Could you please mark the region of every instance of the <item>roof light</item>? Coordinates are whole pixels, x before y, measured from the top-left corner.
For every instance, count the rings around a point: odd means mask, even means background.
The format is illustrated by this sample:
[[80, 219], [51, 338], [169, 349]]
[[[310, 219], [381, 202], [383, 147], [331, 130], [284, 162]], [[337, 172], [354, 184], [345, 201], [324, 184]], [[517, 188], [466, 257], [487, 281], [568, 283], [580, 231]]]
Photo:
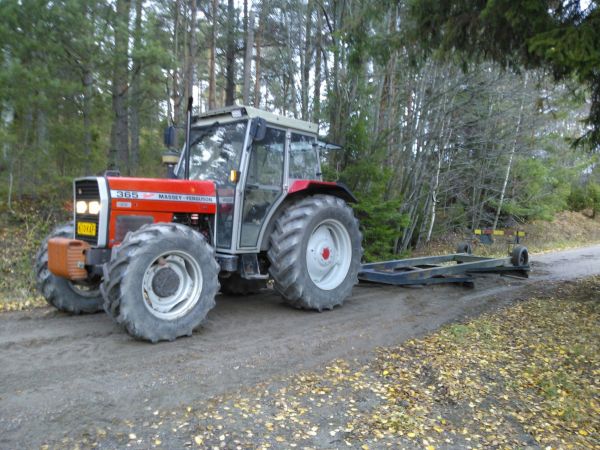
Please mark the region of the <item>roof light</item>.
[[238, 118], [242, 117], [242, 111], [241, 109], [231, 110], [231, 116], [234, 118]]

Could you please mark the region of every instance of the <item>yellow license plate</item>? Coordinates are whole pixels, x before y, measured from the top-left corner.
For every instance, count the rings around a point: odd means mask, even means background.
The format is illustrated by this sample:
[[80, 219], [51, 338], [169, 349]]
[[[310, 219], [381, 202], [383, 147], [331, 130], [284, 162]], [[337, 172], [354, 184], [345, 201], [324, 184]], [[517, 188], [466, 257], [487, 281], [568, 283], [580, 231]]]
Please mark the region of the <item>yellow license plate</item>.
[[91, 236], [95, 236], [96, 234], [96, 224], [94, 223], [82, 222], [78, 222], [77, 225], [77, 234], [80, 235]]

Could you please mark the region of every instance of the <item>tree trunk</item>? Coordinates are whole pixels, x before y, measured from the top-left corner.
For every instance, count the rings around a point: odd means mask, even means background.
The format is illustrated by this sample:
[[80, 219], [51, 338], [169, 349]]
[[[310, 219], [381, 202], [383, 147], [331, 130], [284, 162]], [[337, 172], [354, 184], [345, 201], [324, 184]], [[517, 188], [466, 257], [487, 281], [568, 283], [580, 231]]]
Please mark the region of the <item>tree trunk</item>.
[[249, 15], [249, 21], [247, 30], [246, 43], [246, 48], [244, 64], [244, 74], [243, 97], [243, 104], [248, 106], [249, 102], [249, 98], [251, 81], [251, 71], [252, 57], [254, 42], [254, 13], [252, 10]]
[[227, 32], [226, 57], [226, 91], [225, 106], [233, 105], [235, 100], [235, 55], [236, 51], [235, 40], [235, 13], [234, 0], [228, 0], [227, 15]]
[[210, 44], [209, 69], [209, 90], [208, 105], [210, 111], [216, 108], [216, 42], [217, 10], [218, 4], [217, 0], [212, 0], [211, 6], [212, 21], [210, 35]]
[[431, 191], [431, 213], [430, 222], [427, 234], [426, 241], [427, 243], [430, 242], [436, 218], [436, 208], [438, 201], [437, 196], [439, 185], [439, 181], [441, 168], [442, 158], [442, 148], [438, 149], [436, 171], [432, 185], [433, 184]]
[[91, 175], [91, 164], [92, 148], [91, 117], [91, 113], [93, 90], [93, 76], [91, 71], [87, 67], [83, 75], [83, 105], [82, 109], [83, 119], [83, 134], [84, 157], [85, 157], [84, 164], [84, 175]]
[[[173, 110], [172, 122], [174, 126], [178, 125], [182, 116], [181, 110], [182, 110], [182, 97], [180, 89], [179, 65], [175, 64], [172, 73], [172, 78], [171, 97], [173, 106]], [[173, 46], [173, 53], [175, 61], [179, 61], [180, 56], [179, 45], [180, 20], [181, 0], [175, 0], [174, 5], [175, 10], [174, 19]], [[177, 132], [175, 135], [175, 141], [174, 145], [177, 146]]]
[[[524, 97], [522, 95], [519, 109], [519, 113], [514, 137], [511, 148], [502, 187], [498, 206], [493, 224], [493, 230], [496, 230], [499, 218], [502, 208], [506, 190], [517, 146], [518, 140], [522, 125], [523, 119], [524, 101]], [[526, 88], [528, 80], [527, 71], [524, 76], [524, 88]]]
[[261, 45], [264, 23], [264, 12], [266, 5], [263, 3], [261, 6], [259, 17], [259, 22], [255, 42], [256, 53], [255, 58], [255, 69], [254, 92], [254, 107], [259, 107], [260, 105], [261, 93], [260, 89], [261, 67]]
[[194, 76], [196, 49], [196, 34], [195, 36], [197, 17], [197, 0], [189, 0], [191, 15], [191, 21], [189, 27], [189, 33], [187, 50], [186, 65], [185, 95], [186, 99], [193, 96]]
[[128, 112], [128, 50], [129, 36], [128, 23], [130, 7], [130, 0], [116, 0], [116, 13], [114, 27], [114, 43], [112, 97], [113, 121], [111, 131], [111, 140], [110, 161], [112, 166], [119, 169], [123, 174], [129, 174]]
[[322, 15], [317, 7], [317, 26], [315, 40], [316, 38], [315, 47], [315, 59], [314, 82], [313, 110], [311, 119], [318, 125], [320, 120], [320, 108], [321, 86], [322, 42]]
[[307, 122], [309, 119], [309, 82], [312, 54], [312, 42], [311, 35], [313, 6], [313, 0], [308, 0], [306, 12], [305, 37], [304, 48], [304, 55], [302, 60], [301, 89], [301, 118]]
[[139, 55], [141, 51], [142, 43], [142, 12], [143, 0], [135, 0], [135, 17], [134, 32], [133, 71], [131, 84], [130, 127], [130, 140], [131, 150], [130, 154], [131, 172], [137, 171], [139, 164], [140, 130], [140, 112], [142, 100], [141, 89], [141, 63]]

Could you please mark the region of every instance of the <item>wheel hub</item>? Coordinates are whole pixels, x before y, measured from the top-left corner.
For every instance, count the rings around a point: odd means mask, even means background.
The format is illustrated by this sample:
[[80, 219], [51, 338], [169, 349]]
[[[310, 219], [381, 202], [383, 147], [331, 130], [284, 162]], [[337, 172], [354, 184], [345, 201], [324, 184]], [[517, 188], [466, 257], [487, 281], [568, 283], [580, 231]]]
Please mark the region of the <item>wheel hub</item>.
[[193, 307], [199, 298], [203, 285], [202, 271], [196, 259], [184, 251], [178, 250], [167, 252], [155, 259], [146, 270], [142, 284], [142, 294], [144, 298], [146, 308], [155, 316], [161, 319], [172, 320], [182, 316]]
[[176, 272], [168, 266], [159, 268], [155, 273], [152, 279], [152, 290], [160, 297], [168, 297], [173, 295], [178, 290], [180, 283], [180, 279]]
[[345, 278], [349, 268], [349, 262], [351, 258], [351, 245], [348, 233], [344, 226], [340, 222], [330, 219], [317, 226], [309, 238], [306, 252], [307, 260], [306, 258], [308, 272], [311, 279], [319, 288], [327, 290], [333, 289], [341, 284]]
[[319, 245], [317, 250], [313, 253], [315, 258], [318, 265], [324, 267], [328, 267], [335, 263], [336, 261], [335, 255], [336, 253], [333, 242], [324, 242]]

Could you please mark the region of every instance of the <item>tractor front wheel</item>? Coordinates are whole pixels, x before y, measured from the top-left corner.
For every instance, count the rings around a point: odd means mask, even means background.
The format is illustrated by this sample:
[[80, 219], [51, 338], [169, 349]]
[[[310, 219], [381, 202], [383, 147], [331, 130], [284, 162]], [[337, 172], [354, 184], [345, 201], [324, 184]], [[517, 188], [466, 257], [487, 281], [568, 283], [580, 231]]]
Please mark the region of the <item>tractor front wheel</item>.
[[62, 311], [74, 314], [89, 313], [94, 313], [102, 310], [102, 296], [99, 289], [100, 280], [98, 279], [75, 283], [70, 280], [55, 275], [50, 272], [48, 268], [48, 239], [56, 237], [73, 238], [74, 234], [74, 226], [72, 222], [61, 225], [54, 229], [50, 234], [42, 243], [36, 257], [35, 268], [37, 287], [49, 304]]
[[357, 221], [350, 207], [340, 198], [327, 195], [315, 195], [304, 199], [290, 206], [277, 221], [270, 243], [268, 254], [271, 265], [269, 270], [274, 282], [274, 287], [290, 305], [298, 308], [318, 310], [329, 309], [342, 304], [346, 298], [350, 296], [352, 288], [358, 281], [357, 277], [362, 257], [361, 236]]
[[202, 321], [215, 303], [214, 299], [219, 287], [218, 280], [219, 266], [214, 257], [214, 251], [201, 234], [184, 225], [172, 223], [148, 224], [128, 234], [104, 270], [104, 278], [101, 288], [104, 298], [104, 309], [134, 337], [155, 342], [165, 340], [173, 340], [181, 336], [189, 336]]

